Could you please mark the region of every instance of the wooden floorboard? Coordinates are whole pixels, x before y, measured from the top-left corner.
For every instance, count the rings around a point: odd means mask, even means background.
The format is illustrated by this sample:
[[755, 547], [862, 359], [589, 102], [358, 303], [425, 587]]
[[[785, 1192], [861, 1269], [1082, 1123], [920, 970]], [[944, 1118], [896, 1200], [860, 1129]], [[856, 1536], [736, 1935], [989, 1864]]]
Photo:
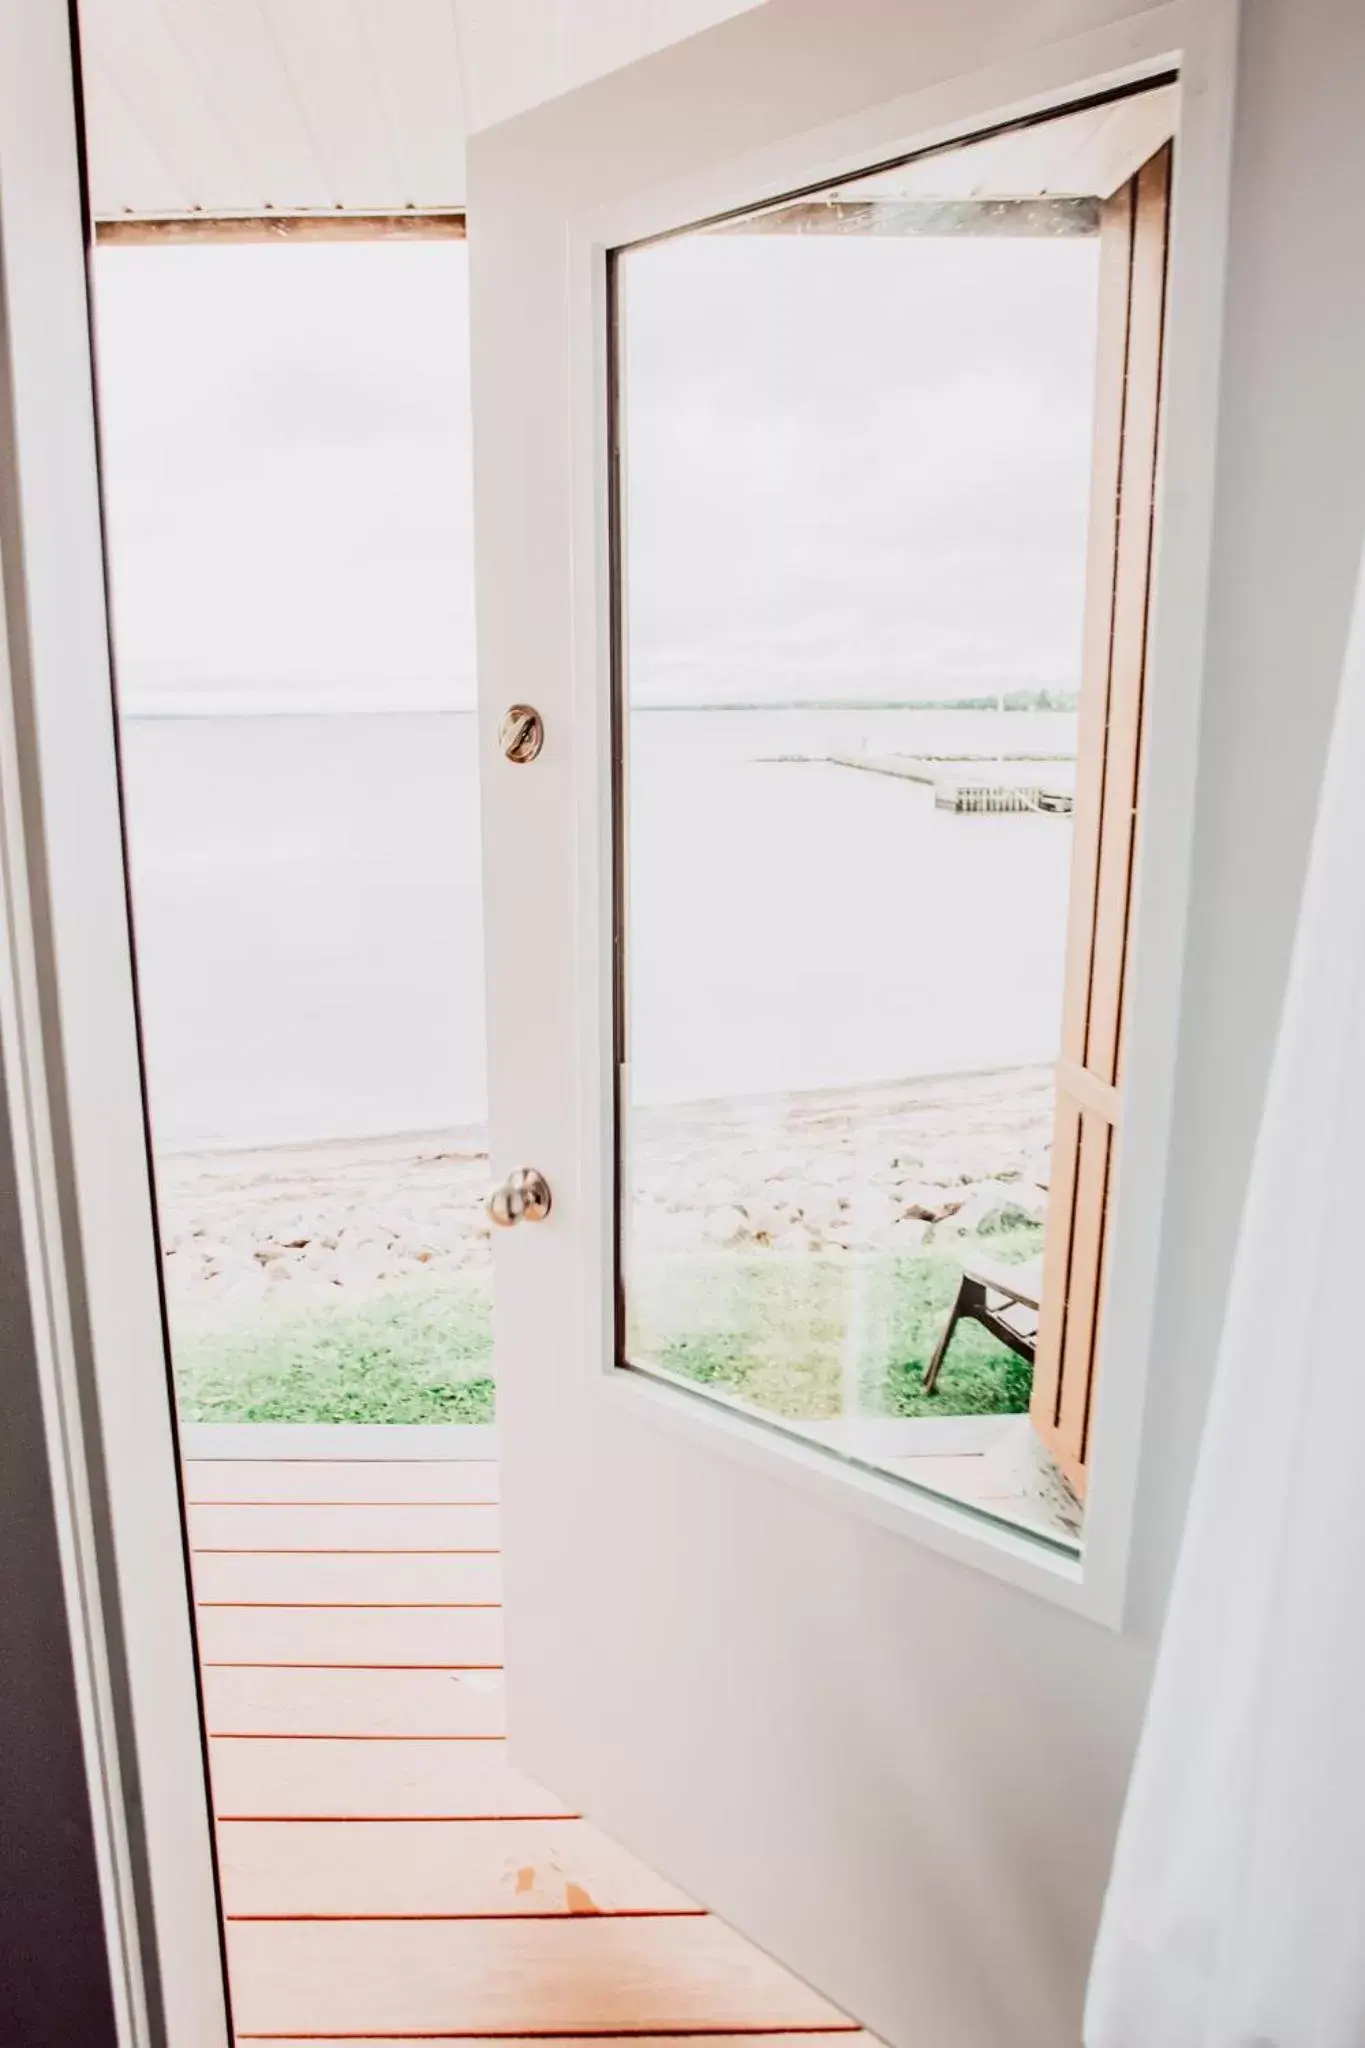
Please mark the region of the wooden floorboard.
[[283, 1502], [306, 1502], [324, 1505], [353, 1503], [430, 1505], [447, 1504], [496, 1504], [499, 1496], [497, 1465], [486, 1461], [379, 1462], [375, 1461], [226, 1461], [201, 1461], [187, 1466], [186, 1494], [189, 1502], [253, 1505]]
[[488, 2033], [493, 2035], [598, 2032], [848, 2028], [841, 2013], [812, 1990], [711, 1915], [657, 1919], [600, 1916], [567, 1919], [379, 1922], [238, 1921], [227, 1923], [228, 1954], [237, 1989], [234, 2004], [239, 2035]]
[[[651, 2048], [818, 2048], [824, 2029], [816, 2033], [751, 2029], [739, 2035], [716, 2032], [704, 2034], [650, 2034]], [[424, 2048], [476, 2048], [504, 2048], [519, 2037], [454, 2035], [448, 2033], [420, 2036]], [[621, 2034], [536, 2036], [534, 2048], [620, 2048]], [[838, 2031], [838, 2048], [881, 2048], [875, 2037], [855, 2027]], [[345, 2037], [347, 2048], [395, 2048], [395, 2036]], [[339, 2037], [311, 2036], [291, 2038], [291, 2048], [334, 2048]], [[262, 2038], [239, 2035], [238, 2039]]]
[[313, 1741], [270, 1738], [217, 1737], [209, 1743], [215, 1808], [220, 1818], [263, 1819], [410, 1819], [563, 1818], [567, 1811], [562, 1802], [509, 1764], [502, 1739], [455, 1741], [418, 1739]]
[[205, 1702], [237, 2041], [289, 2040], [295, 2048], [393, 2048], [404, 2041], [501, 2048], [520, 2037], [540, 2048], [605, 2048], [633, 2035], [682, 2048], [815, 2048], [825, 2032], [863, 2048], [876, 2045], [824, 1999], [574, 1814], [510, 1763], [505, 1745], [496, 1469], [484, 1458], [449, 1463], [376, 1457], [263, 1460], [235, 1454], [190, 1463], [186, 1476]]
[[[650, 2034], [651, 2048], [819, 2048], [824, 2030], [795, 2032], [754, 2028], [738, 2034], [719, 2032], [700, 2034]], [[406, 2038], [411, 2041], [419, 2037], [424, 2048], [505, 2048], [516, 2036], [470, 2036], [445, 2033]], [[338, 2038], [345, 2038], [347, 2048], [393, 2048], [402, 2037], [384, 2036], [309, 2037], [291, 2037], [291, 2048], [334, 2048]], [[620, 2048], [622, 2034], [597, 2035], [585, 2034], [534, 2037], [535, 2048]], [[837, 2048], [881, 2048], [875, 2037], [855, 2027], [837, 2030]], [[262, 2038], [238, 2034], [238, 2039]]]
[[293, 1501], [261, 1505], [202, 1503], [189, 1508], [190, 1539], [193, 1550], [438, 1552], [495, 1551], [499, 1548], [499, 1511], [495, 1506], [458, 1504], [423, 1505], [350, 1502], [339, 1506]]
[[497, 1606], [502, 1600], [501, 1564], [497, 1556], [478, 1554], [387, 1554], [216, 1552], [194, 1552], [195, 1595], [201, 1604], [276, 1606], [311, 1605], [373, 1606], [378, 1605]]
[[374, 1918], [551, 1916], [580, 1913], [659, 1914], [698, 1912], [687, 1897], [584, 1821], [491, 1820], [483, 1822], [222, 1823], [219, 1830], [219, 1854], [225, 1909], [230, 1917]]
[[203, 1671], [206, 1720], [210, 1734], [309, 1737], [475, 1737], [505, 1734], [505, 1705], [501, 1673], [483, 1670], [455, 1671], [218, 1666]]
[[502, 1615], [496, 1608], [458, 1608], [204, 1607], [199, 1610], [200, 1656], [206, 1664], [251, 1664], [380, 1668], [496, 1668], [502, 1664]]

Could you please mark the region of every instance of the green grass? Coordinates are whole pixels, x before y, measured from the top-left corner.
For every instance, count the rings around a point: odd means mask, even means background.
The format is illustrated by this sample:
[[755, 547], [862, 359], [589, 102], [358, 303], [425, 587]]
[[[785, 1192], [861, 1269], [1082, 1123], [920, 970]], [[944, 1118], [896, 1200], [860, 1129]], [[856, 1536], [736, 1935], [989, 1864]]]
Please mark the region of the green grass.
[[451, 1286], [394, 1294], [349, 1308], [326, 1306], [287, 1317], [262, 1317], [243, 1329], [218, 1333], [177, 1332], [174, 1349], [181, 1418], [197, 1422], [255, 1422], [478, 1423], [494, 1419], [494, 1384], [491, 1374], [491, 1304], [487, 1286]]
[[[777, 1416], [818, 1422], [846, 1410], [845, 1355], [862, 1414], [898, 1416], [1019, 1413], [1028, 1409], [1031, 1368], [974, 1323], [960, 1324], [933, 1397], [920, 1384], [958, 1283], [961, 1268], [951, 1250], [926, 1249], [904, 1257], [784, 1256], [774, 1253], [682, 1256], [638, 1269], [632, 1291], [631, 1355], [697, 1382], [714, 1385]], [[351, 1307], [326, 1305], [289, 1316], [263, 1314], [229, 1332], [176, 1331], [175, 1354], [181, 1415], [186, 1421], [423, 1423], [492, 1421], [495, 1412], [489, 1287], [485, 1280], [400, 1292]], [[991, 1235], [991, 1256], [1007, 1262], [1035, 1255], [1043, 1235], [1036, 1225]]]
[[[973, 1322], [959, 1325], [934, 1395], [924, 1393], [922, 1378], [960, 1279], [960, 1265], [949, 1251], [899, 1257], [698, 1257], [661, 1262], [636, 1274], [630, 1341], [632, 1356], [701, 1383], [715, 1385], [775, 1415], [809, 1421], [828, 1420], [845, 1411], [845, 1371], [854, 1379], [859, 1409], [864, 1415], [901, 1416], [1020, 1413], [1028, 1408], [1031, 1367]], [[1041, 1248], [1042, 1228], [1024, 1227], [991, 1238], [991, 1255], [1005, 1262], [1031, 1257]]]

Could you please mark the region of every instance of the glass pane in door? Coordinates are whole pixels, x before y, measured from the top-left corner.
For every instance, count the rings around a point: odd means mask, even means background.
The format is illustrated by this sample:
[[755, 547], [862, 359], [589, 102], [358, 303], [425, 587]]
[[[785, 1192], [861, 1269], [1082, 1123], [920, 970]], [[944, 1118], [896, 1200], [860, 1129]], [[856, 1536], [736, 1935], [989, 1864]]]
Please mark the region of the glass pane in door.
[[[619, 891], [624, 925], [621, 1075], [623, 1359], [1067, 1545], [1081, 1511], [1028, 1424], [1065, 967], [1096, 391], [1102, 201], [1170, 131], [1170, 92], [1158, 90], [883, 171], [755, 214], [617, 252], [613, 269], [620, 486]], [[951, 1317], [967, 1275], [997, 1275], [996, 1322]]]

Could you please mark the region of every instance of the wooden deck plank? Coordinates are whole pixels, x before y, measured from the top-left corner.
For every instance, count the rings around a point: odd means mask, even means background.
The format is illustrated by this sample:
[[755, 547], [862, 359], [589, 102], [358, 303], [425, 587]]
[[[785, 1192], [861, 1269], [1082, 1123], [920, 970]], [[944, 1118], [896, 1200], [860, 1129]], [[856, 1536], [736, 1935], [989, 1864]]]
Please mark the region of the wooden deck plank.
[[502, 1614], [496, 1608], [302, 1607], [205, 1607], [198, 1608], [199, 1653], [204, 1664], [248, 1664], [377, 1668], [498, 1668], [502, 1661]]
[[234, 1921], [226, 1928], [239, 2036], [471, 2033], [510, 2034], [772, 2029], [852, 2029], [836, 2008], [720, 1922], [708, 1915], [658, 1919], [597, 1916], [534, 1920], [372, 1922]]
[[497, 1507], [453, 1504], [431, 1506], [358, 1503], [332, 1507], [308, 1502], [283, 1502], [258, 1505], [198, 1504], [188, 1510], [191, 1548], [213, 1550], [381, 1552], [496, 1551], [499, 1547], [499, 1515]]
[[472, 1822], [221, 1823], [218, 1840], [225, 1909], [230, 1917], [380, 1918], [545, 1916], [584, 1913], [632, 1914], [695, 1913], [701, 1909], [586, 1822], [513, 1820]]
[[495, 1606], [501, 1603], [501, 1561], [496, 1555], [403, 1553], [388, 1554], [217, 1552], [195, 1553], [193, 1574], [196, 1598], [201, 1604], [386, 1606]]
[[219, 1819], [443, 1820], [571, 1817], [566, 1806], [509, 1764], [502, 1740], [325, 1740], [218, 1737], [209, 1743], [214, 1807]]
[[[816, 2048], [827, 2029], [799, 2032], [752, 2029], [740, 2034], [650, 2034], [651, 2048]], [[410, 2043], [420, 2039], [423, 2048], [506, 2048], [517, 2036], [428, 2035], [406, 2037]], [[620, 2048], [621, 2035], [534, 2036], [535, 2048]], [[884, 2048], [875, 2036], [850, 2024], [846, 2030], [838, 2030], [839, 2048]], [[402, 2037], [346, 2037], [346, 2048], [402, 2048]], [[291, 2048], [335, 2048], [337, 2036], [291, 2037]]]
[[505, 1702], [501, 1673], [491, 1671], [302, 1669], [295, 1667], [260, 1668], [219, 1666], [206, 1668], [203, 1674], [206, 1722], [210, 1734], [273, 1736], [425, 1737], [434, 1738], [478, 1737], [505, 1734]]
[[496, 1503], [499, 1497], [497, 1464], [487, 1461], [258, 1461], [190, 1460], [185, 1467], [186, 1498], [193, 1504], [213, 1503], [262, 1505], [280, 1502], [406, 1504], [415, 1505]]
[[832, 2007], [510, 1766], [502, 1733], [501, 1615], [494, 1606], [426, 1604], [498, 1595], [496, 1473], [472, 1458], [460, 1466], [376, 1460], [272, 1464], [234, 1457], [189, 1471], [200, 1640], [238, 2040], [289, 2038], [296, 2048], [446, 2040], [450, 2048], [503, 2048], [520, 2033], [541, 2048], [606, 2048], [635, 2033], [683, 2048], [811, 2048], [826, 2031], [859, 2048], [879, 2048]]
[[494, 1424], [401, 1424], [181, 1423], [182, 1457], [188, 1462], [463, 1462], [495, 1462], [499, 1455], [498, 1429]]

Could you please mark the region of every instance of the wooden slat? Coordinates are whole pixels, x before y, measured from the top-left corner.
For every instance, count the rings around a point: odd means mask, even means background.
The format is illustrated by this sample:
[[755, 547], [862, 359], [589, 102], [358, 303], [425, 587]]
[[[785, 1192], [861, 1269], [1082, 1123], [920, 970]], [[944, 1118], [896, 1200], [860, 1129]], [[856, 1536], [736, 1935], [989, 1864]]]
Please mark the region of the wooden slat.
[[238, 2036], [472, 2033], [502, 2034], [769, 2029], [852, 2029], [836, 2008], [711, 1916], [629, 1919], [602, 1916], [572, 1919], [424, 1922], [232, 1922], [227, 1933]]
[[496, 1668], [502, 1664], [502, 1617], [499, 1609], [235, 1607], [203, 1607], [198, 1610], [199, 1653], [204, 1664], [259, 1664], [272, 1665], [425, 1668]]
[[[1119, 1086], [1133, 870], [1137, 840], [1162, 358], [1171, 152], [1168, 144], [1104, 208], [1102, 219], [1099, 368], [1095, 460], [1064, 1017], [1045, 1255], [1045, 1281], [1030, 1412], [1035, 1425], [1078, 1495], [1086, 1491], [1089, 1425], [1094, 1398], [1108, 1228], [1107, 1210], [1121, 1105]], [[1124, 373], [1116, 392], [1113, 370], [1121, 352]]]
[[1061, 1401], [1062, 1347], [1070, 1275], [1077, 1171], [1080, 1139], [1080, 1108], [1059, 1086], [1056, 1101], [1050, 1171], [1050, 1188], [1045, 1232], [1043, 1286], [1030, 1403], [1030, 1418], [1050, 1448]]
[[[776, 2032], [754, 2029], [741, 2034], [650, 2034], [651, 2048], [760, 2048], [805, 2048], [815, 2048], [825, 2032]], [[424, 2048], [489, 2048], [508, 2048], [509, 2037], [474, 2036], [442, 2034], [420, 2036]], [[535, 2048], [619, 2048], [622, 2035], [535, 2036]], [[876, 2037], [861, 2030], [839, 2031], [840, 2048], [884, 2048]], [[346, 2037], [347, 2048], [402, 2048], [394, 2036]], [[336, 2036], [326, 2040], [315, 2036], [306, 2039], [291, 2036], [291, 2048], [336, 2048]]]
[[249, 1668], [209, 1667], [203, 1673], [206, 1724], [210, 1734], [381, 1737], [476, 1737], [505, 1734], [505, 1704], [501, 1673], [482, 1671]]
[[1082, 686], [1079, 704], [1061, 1049], [1064, 1057], [1083, 1065], [1085, 1058], [1108, 720], [1108, 681], [1111, 662], [1127, 352], [1131, 248], [1134, 193], [1127, 185], [1104, 204], [1101, 215], [1098, 291], [1099, 317], [1082, 659]]
[[263, 1504], [292, 1501], [330, 1505], [356, 1502], [380, 1504], [490, 1504], [498, 1500], [498, 1468], [492, 1461], [330, 1461], [308, 1460], [242, 1461], [189, 1459], [185, 1466], [186, 1496], [191, 1503]]
[[1110, 1124], [1117, 1125], [1121, 1119], [1121, 1097], [1119, 1089], [1073, 1061], [1063, 1058], [1057, 1062], [1056, 1073], [1057, 1088], [1068, 1095], [1082, 1108], [1100, 1115]]
[[449, 1505], [427, 1506], [355, 1504], [337, 1507], [295, 1502], [260, 1505], [203, 1504], [189, 1508], [190, 1541], [194, 1549], [287, 1551], [496, 1551], [499, 1546], [499, 1511], [493, 1506]]
[[225, 1910], [230, 1917], [497, 1917], [606, 1913], [652, 1914], [700, 1912], [688, 1898], [584, 1821], [515, 1821], [221, 1823], [217, 1840]]
[[1104, 1081], [1116, 1081], [1125, 963], [1128, 949], [1131, 878], [1137, 827], [1136, 806], [1144, 699], [1163, 336], [1170, 151], [1167, 147], [1139, 172], [1136, 193], [1119, 530], [1117, 548], [1106, 762], [1097, 885], [1090, 1013], [1084, 1064]]
[[195, 1554], [193, 1572], [196, 1599], [202, 1604], [301, 1605], [498, 1605], [501, 1599], [501, 1560], [496, 1555], [401, 1553], [390, 1554], [203, 1552]]
[[218, 1819], [409, 1819], [564, 1818], [569, 1809], [510, 1765], [502, 1741], [328, 1741], [216, 1738], [210, 1743], [212, 1790]]
[[1063, 1365], [1060, 1402], [1053, 1451], [1072, 1485], [1083, 1490], [1087, 1427], [1098, 1325], [1101, 1264], [1107, 1213], [1109, 1176], [1113, 1139], [1112, 1128], [1099, 1116], [1082, 1115], [1072, 1262], [1062, 1349]]

